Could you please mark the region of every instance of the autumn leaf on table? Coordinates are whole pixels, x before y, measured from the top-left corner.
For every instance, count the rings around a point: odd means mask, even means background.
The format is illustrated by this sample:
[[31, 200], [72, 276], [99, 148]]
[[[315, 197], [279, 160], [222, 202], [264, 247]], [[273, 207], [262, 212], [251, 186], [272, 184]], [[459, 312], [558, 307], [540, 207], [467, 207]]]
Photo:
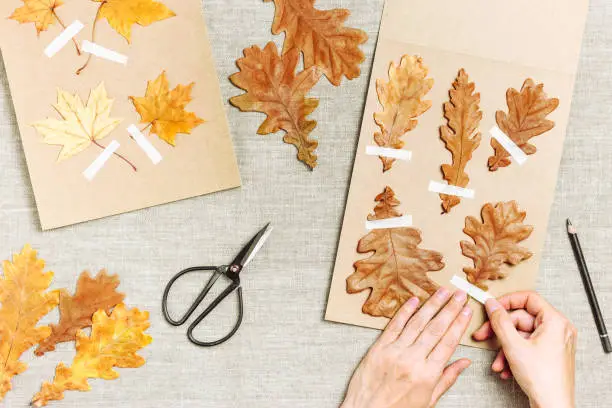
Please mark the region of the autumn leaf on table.
[[[43, 142], [47, 144], [63, 146], [57, 160], [62, 161], [83, 151], [93, 144], [103, 150], [106, 148], [99, 141], [110, 134], [122, 120], [110, 117], [113, 100], [109, 99], [103, 82], [98, 87], [91, 91], [86, 106], [78, 95], [72, 95], [64, 90], [58, 89], [57, 103], [53, 106], [62, 118], [58, 120], [50, 118], [33, 123], [32, 125], [43, 137]], [[136, 167], [123, 156], [115, 152], [114, 154], [128, 164], [136, 171]]]
[[116, 379], [120, 375], [112, 368], [136, 368], [142, 366], [146, 361], [136, 353], [152, 342], [152, 338], [144, 332], [149, 328], [149, 313], [141, 311], [136, 308], [126, 309], [125, 304], [119, 304], [113, 310], [109, 317], [104, 310], [99, 310], [94, 314], [91, 335], [87, 336], [83, 331], [78, 331], [76, 339], [76, 355], [70, 367], [60, 363], [56, 368], [54, 379], [52, 383], [47, 382], [43, 383], [40, 392], [36, 394], [32, 400], [32, 405], [39, 407], [47, 405], [51, 401], [64, 399], [64, 391], [89, 391], [91, 387], [87, 380], [95, 378], [110, 380]]
[[348, 79], [354, 79], [360, 75], [359, 65], [364, 61], [365, 57], [359, 46], [367, 41], [367, 34], [361, 30], [344, 27], [344, 23], [351, 13], [346, 9], [319, 10], [314, 7], [315, 0], [264, 0], [265, 2], [274, 1], [276, 10], [272, 30], [273, 34], [285, 33], [283, 52], [285, 54], [295, 48], [304, 54], [304, 65], [306, 69], [316, 65], [321, 68], [325, 75], [333, 85], [339, 86], [344, 75]]
[[[478, 129], [482, 116], [482, 112], [479, 107], [480, 99], [480, 94], [475, 92], [475, 84], [469, 81], [468, 74], [461, 68], [450, 92], [450, 101], [444, 104], [444, 116], [448, 121], [447, 125], [440, 127], [441, 138], [452, 155], [452, 164], [443, 164], [441, 168], [444, 179], [451, 185], [465, 188], [469, 182], [469, 177], [465, 170], [467, 164], [472, 157], [472, 153], [478, 148], [481, 140], [481, 135]], [[452, 195], [440, 194], [442, 201], [442, 208], [444, 213], [450, 212], [452, 208], [460, 203], [460, 198]]]
[[[400, 149], [405, 145], [401, 138], [406, 133], [414, 129], [418, 123], [416, 118], [428, 110], [432, 105], [431, 101], [422, 100], [432, 87], [434, 83], [433, 79], [427, 78], [428, 70], [420, 57], [405, 55], [401, 58], [399, 66], [391, 62], [389, 70], [389, 82], [377, 78], [376, 84], [377, 94], [384, 111], [373, 114], [375, 121], [381, 130], [374, 135], [375, 142], [382, 147]], [[380, 157], [383, 164], [383, 173], [391, 168], [395, 159], [384, 157]]]
[[[438, 271], [444, 268], [443, 257], [439, 252], [418, 248], [422, 240], [420, 230], [410, 227], [379, 229], [372, 230], [359, 241], [357, 249], [358, 254], [372, 254], [367, 258], [354, 263], [354, 273], [347, 278], [347, 293], [357, 293], [368, 289], [372, 290], [362, 309], [364, 313], [375, 316], [393, 317], [397, 311], [410, 297], [417, 296], [423, 302], [438, 289], [438, 285], [426, 275], [431, 271]], [[368, 220], [379, 220], [401, 216], [396, 207], [400, 204], [391, 188], [387, 187], [376, 198], [377, 204], [374, 209], [374, 214], [368, 215]]]
[[[526, 79], [520, 92], [512, 88], [508, 90], [506, 96], [508, 108], [508, 114], [502, 111], [496, 111], [496, 121], [498, 126], [526, 155], [533, 155], [538, 149], [528, 142], [533, 138], [543, 134], [554, 128], [555, 123], [545, 118], [558, 107], [560, 101], [556, 98], [549, 98], [544, 91], [543, 84], [536, 85], [532, 79]], [[487, 160], [490, 171], [495, 171], [499, 168], [511, 165], [510, 155], [497, 140], [491, 138], [491, 145], [494, 150], [494, 155]]]
[[54, 308], [59, 303], [59, 291], [47, 291], [53, 277], [53, 272], [44, 272], [45, 261], [38, 258], [36, 252], [29, 245], [25, 245], [21, 253], [13, 255], [13, 261], [3, 261], [3, 274], [0, 278], [0, 351], [0, 402], [11, 388], [11, 379], [26, 370], [27, 365], [20, 361], [21, 355], [50, 334], [52, 330], [48, 327], [37, 327], [38, 322]]
[[176, 137], [177, 133], [191, 134], [192, 129], [205, 122], [191, 112], [185, 110], [187, 104], [192, 101], [191, 92], [195, 84], [192, 83], [186, 86], [179, 85], [170, 91], [168, 80], [164, 70], [156, 80], [148, 82], [145, 97], [138, 97], [130, 96], [130, 99], [133, 103], [138, 113], [141, 117], [141, 123], [145, 123], [147, 128], [151, 128], [151, 133], [155, 134], [162, 140], [173, 146], [176, 146]]
[[508, 274], [502, 270], [503, 264], [516, 265], [532, 256], [528, 249], [517, 245], [522, 241], [528, 238], [533, 231], [533, 227], [523, 223], [526, 217], [526, 212], [520, 211], [516, 201], [498, 203], [494, 206], [490, 203], [485, 204], [481, 211], [482, 221], [470, 216], [466, 217], [464, 232], [472, 238], [473, 242], [463, 241], [460, 244], [464, 255], [472, 259], [475, 267], [468, 267], [464, 268], [468, 281], [485, 290], [489, 289], [483, 281], [501, 279]]
[[244, 50], [244, 57], [237, 61], [240, 72], [233, 74], [230, 78], [231, 82], [247, 92], [231, 98], [230, 103], [242, 111], [255, 111], [264, 113], [268, 116], [258, 129], [257, 133], [263, 135], [277, 132], [282, 129], [287, 133], [283, 139], [286, 143], [293, 144], [298, 150], [297, 158], [312, 169], [317, 165], [317, 157], [314, 152], [318, 145], [316, 140], [311, 139], [310, 135], [316, 126], [318, 122], [306, 119], [318, 106], [319, 100], [305, 96], [319, 80], [321, 73], [315, 66], [311, 67], [297, 74], [295, 72], [298, 62], [299, 54], [296, 48], [279, 57], [276, 45], [270, 41], [262, 51], [257, 45]]
[[103, 310], [107, 313], [124, 299], [125, 295], [116, 291], [120, 282], [117, 275], [107, 275], [106, 270], [101, 270], [95, 278], [91, 277], [87, 271], [83, 272], [78, 279], [75, 295], [71, 295], [66, 291], [61, 291], [59, 301], [60, 319], [58, 325], [50, 324], [51, 335], [42, 340], [35, 352], [38, 357], [47, 352], [53, 351], [58, 343], [66, 342], [75, 340], [77, 331], [92, 326], [92, 315], [99, 310]]

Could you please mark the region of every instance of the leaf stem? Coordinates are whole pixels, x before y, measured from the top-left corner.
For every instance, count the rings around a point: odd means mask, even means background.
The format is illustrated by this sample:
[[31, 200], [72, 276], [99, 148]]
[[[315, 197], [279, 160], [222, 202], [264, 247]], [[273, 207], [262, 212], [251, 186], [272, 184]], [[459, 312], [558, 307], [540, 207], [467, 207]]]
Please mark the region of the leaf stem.
[[[54, 17], [57, 21], [63, 28], [64, 30], [67, 28], [65, 24], [55, 11], [55, 9], [52, 9], [51, 11]], [[80, 56], [82, 53], [79, 45], [75, 37], [73, 37], [72, 40], [75, 46], [77, 54]]]
[[[106, 0], [100, 4], [100, 5], [96, 13], [96, 14], [92, 27], [91, 43], [95, 42], [95, 33], [97, 25], [97, 21], [100, 19], [100, 15], [102, 7], [106, 4]], [[84, 69], [86, 69], [90, 62], [93, 54], [89, 54], [87, 59], [83, 66], [80, 67], [76, 72], [77, 75], [80, 75]]]
[[153, 125], [153, 122], [151, 122], [139, 131], [141, 131], [141, 133], [143, 133], [149, 128]]
[[[116, 152], [112, 153], [121, 159], [129, 165], [130, 165], [133, 170], [133, 171], [137, 172], [137, 169], [134, 164], [125, 157], [122, 155]], [[93, 139], [91, 139], [92, 143], [94, 144], [103, 150], [107, 149], [106, 148], [106, 147], [100, 144], [100, 143]]]

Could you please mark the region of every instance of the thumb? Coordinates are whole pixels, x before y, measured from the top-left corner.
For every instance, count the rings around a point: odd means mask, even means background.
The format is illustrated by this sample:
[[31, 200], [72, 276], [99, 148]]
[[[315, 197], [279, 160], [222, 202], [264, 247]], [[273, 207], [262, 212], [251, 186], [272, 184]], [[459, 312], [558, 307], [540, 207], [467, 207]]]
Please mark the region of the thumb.
[[507, 350], [517, 343], [524, 341], [516, 329], [510, 316], [500, 302], [493, 298], [487, 300], [485, 304], [486, 311], [490, 320], [492, 329], [496, 336], [499, 340], [503, 349]]
[[454, 384], [463, 371], [471, 365], [471, 360], [464, 358], [450, 364], [444, 369], [440, 379], [434, 389], [431, 402], [429, 407], [435, 407], [439, 400]]

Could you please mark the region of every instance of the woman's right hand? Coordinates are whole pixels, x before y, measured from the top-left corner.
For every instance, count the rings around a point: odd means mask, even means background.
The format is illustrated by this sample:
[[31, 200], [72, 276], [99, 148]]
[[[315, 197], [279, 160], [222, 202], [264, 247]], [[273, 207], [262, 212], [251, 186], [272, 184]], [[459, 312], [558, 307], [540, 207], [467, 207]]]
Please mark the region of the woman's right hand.
[[575, 350], [577, 331], [570, 321], [535, 292], [519, 292], [503, 296], [498, 299], [490, 299], [485, 303], [489, 320], [473, 333], [473, 338], [478, 341], [483, 341], [496, 336], [501, 345], [501, 349], [492, 366], [493, 370], [501, 373], [502, 378], [509, 378], [511, 373], [527, 396], [533, 408], [574, 408]]

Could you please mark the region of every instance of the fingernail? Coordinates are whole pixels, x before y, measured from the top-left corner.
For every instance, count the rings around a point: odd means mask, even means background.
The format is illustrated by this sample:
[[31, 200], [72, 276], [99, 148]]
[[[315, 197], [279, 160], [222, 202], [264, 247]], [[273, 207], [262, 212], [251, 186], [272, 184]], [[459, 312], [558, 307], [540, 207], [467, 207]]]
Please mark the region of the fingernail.
[[492, 313], [498, 309], [499, 309], [501, 305], [500, 304], [496, 299], [491, 298], [486, 301], [485, 306], [488, 313]]
[[454, 297], [455, 300], [460, 303], [464, 303], [467, 299], [467, 295], [464, 291], [460, 290], [459, 290], [455, 292]]
[[462, 309], [461, 313], [466, 316], [470, 316], [472, 313], [472, 309], [470, 307], [466, 306]]
[[449, 293], [447, 289], [443, 287], [442, 287], [436, 292], [436, 296], [441, 299], [446, 299], [449, 294]]
[[419, 303], [419, 298], [415, 297], [411, 297], [407, 302], [410, 306], [415, 307], [417, 307]]

